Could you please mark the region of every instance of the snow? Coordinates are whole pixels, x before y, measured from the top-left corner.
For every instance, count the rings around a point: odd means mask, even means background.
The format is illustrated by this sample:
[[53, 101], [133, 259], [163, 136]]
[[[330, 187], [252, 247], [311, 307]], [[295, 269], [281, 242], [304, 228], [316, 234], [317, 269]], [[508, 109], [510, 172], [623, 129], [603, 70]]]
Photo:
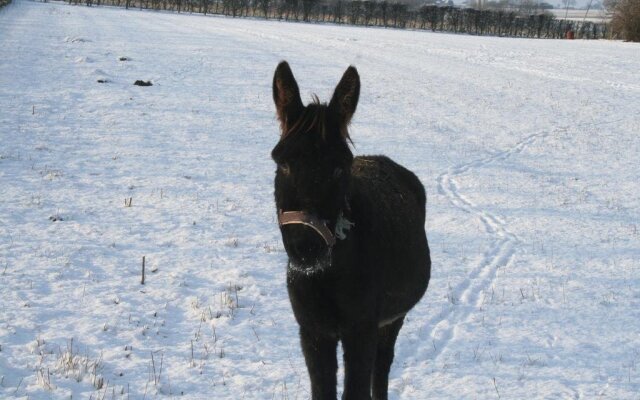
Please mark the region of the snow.
[[[77, 398], [308, 399], [308, 380], [285, 287], [285, 255], [279, 238], [272, 195], [274, 165], [269, 155], [279, 136], [271, 95], [271, 78], [278, 61], [288, 59], [307, 102], [315, 91], [326, 101], [349, 63], [358, 67], [362, 82], [361, 100], [351, 128], [357, 154], [384, 153], [417, 173], [428, 191], [427, 230], [433, 257], [433, 276], [426, 296], [410, 313], [398, 340], [390, 382], [390, 399], [640, 398], [640, 179], [639, 52], [636, 44], [608, 41], [559, 41], [498, 38], [151, 12], [15, 0], [0, 12], [0, 215], [0, 398], [59, 399]], [[142, 257], [146, 260], [145, 285], [140, 285]], [[149, 88], [132, 85], [138, 79], [154, 83]]]

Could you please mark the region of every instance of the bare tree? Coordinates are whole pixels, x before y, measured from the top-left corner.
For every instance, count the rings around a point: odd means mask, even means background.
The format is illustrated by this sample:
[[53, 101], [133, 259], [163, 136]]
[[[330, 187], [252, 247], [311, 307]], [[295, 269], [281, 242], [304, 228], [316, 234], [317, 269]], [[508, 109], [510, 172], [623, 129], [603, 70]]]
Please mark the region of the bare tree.
[[640, 42], [640, 0], [617, 0], [614, 9], [613, 7], [612, 26], [614, 31], [627, 41]]

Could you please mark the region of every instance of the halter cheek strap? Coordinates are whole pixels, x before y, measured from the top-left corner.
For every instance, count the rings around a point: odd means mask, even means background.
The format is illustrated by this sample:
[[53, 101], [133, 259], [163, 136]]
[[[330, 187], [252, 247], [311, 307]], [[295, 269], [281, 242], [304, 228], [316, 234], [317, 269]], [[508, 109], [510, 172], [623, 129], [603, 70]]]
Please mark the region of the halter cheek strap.
[[302, 211], [284, 211], [280, 210], [278, 213], [278, 221], [280, 226], [292, 224], [301, 224], [309, 227], [315, 230], [323, 239], [330, 248], [334, 246], [336, 242], [336, 237], [327, 226], [325, 221], [312, 214]]

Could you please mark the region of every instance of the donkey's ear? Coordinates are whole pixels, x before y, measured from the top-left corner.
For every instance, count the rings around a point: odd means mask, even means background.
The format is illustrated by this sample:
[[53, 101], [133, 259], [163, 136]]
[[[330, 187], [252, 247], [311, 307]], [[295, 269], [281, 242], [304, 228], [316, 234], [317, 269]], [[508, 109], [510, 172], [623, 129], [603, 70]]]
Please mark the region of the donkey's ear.
[[277, 66], [273, 80], [273, 96], [276, 107], [278, 117], [284, 130], [288, 123], [296, 120], [304, 107], [301, 100], [298, 86], [291, 70], [287, 62], [283, 61]]
[[349, 123], [356, 109], [359, 97], [360, 89], [360, 81], [358, 73], [355, 67], [350, 66], [345, 72], [341, 80], [338, 84], [331, 100], [329, 106], [333, 111], [337, 112], [340, 117], [342, 123], [347, 124]]

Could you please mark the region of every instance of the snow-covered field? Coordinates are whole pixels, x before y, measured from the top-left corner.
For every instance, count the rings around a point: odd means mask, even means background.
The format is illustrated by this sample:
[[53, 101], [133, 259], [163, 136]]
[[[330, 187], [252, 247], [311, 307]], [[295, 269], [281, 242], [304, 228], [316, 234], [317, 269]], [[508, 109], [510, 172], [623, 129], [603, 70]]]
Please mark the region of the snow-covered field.
[[[362, 80], [361, 100], [351, 130], [357, 154], [384, 153], [416, 172], [428, 191], [427, 230], [433, 257], [432, 283], [424, 299], [409, 315], [399, 338], [390, 384], [391, 399], [640, 399], [640, 88], [640, 46], [607, 41], [526, 40], [220, 18], [17, 1], [0, 11], [0, 360], [0, 398], [57, 399], [131, 399], [152, 398], [225, 399], [308, 399], [308, 380], [285, 287], [285, 258], [274, 216], [270, 151], [279, 137], [271, 95], [271, 78], [278, 60], [289, 60], [306, 101], [315, 92], [326, 100], [348, 64], [357, 66]], [[142, 256], [146, 259], [146, 283], [140, 284]], [[152, 87], [132, 86], [136, 79], [153, 81]]]

